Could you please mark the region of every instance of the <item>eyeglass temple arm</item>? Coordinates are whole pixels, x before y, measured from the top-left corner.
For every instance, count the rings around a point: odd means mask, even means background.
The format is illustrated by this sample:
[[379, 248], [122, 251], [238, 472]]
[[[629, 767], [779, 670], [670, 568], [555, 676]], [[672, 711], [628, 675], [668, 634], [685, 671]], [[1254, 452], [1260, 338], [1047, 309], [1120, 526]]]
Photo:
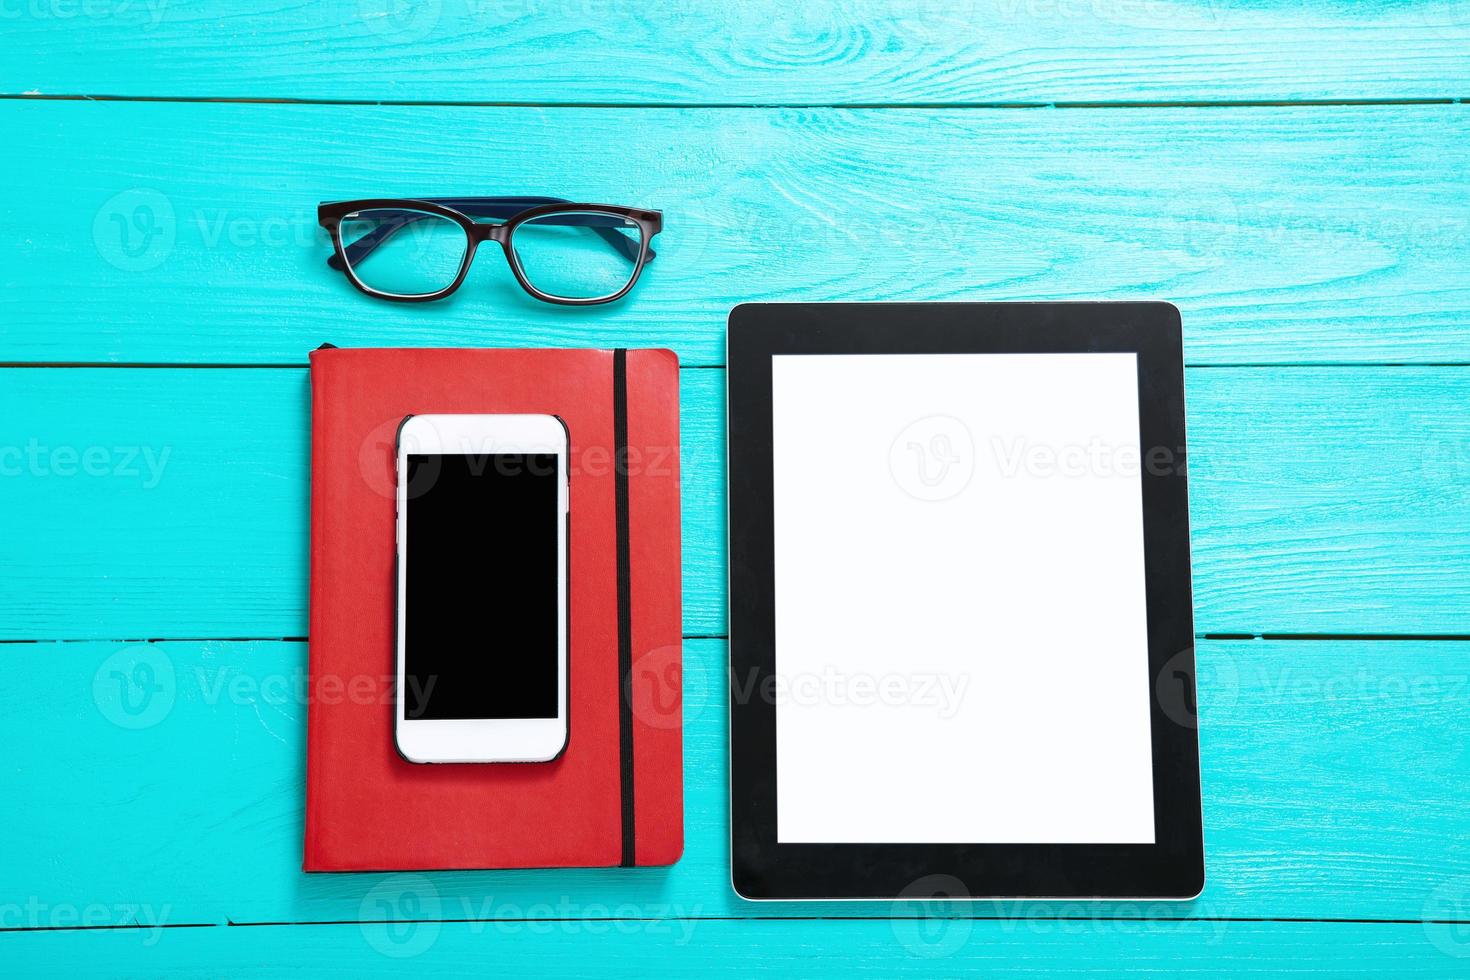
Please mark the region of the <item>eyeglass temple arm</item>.
[[[533, 196], [506, 196], [471, 198], [423, 198], [427, 202], [454, 209], [469, 217], [507, 220], [530, 208], [548, 204], [573, 203], [562, 198]], [[590, 213], [583, 214], [547, 215], [543, 222], [547, 224], [589, 227], [631, 262], [637, 262], [641, 243], [620, 232], [607, 222], [618, 220], [610, 216]], [[354, 242], [343, 246], [349, 264], [356, 264], [399, 230], [429, 215], [404, 211], [398, 220], [383, 222]], [[334, 252], [328, 259], [329, 266], [339, 271], [343, 268], [341, 258]], [[647, 260], [652, 260], [656, 255], [650, 246]]]

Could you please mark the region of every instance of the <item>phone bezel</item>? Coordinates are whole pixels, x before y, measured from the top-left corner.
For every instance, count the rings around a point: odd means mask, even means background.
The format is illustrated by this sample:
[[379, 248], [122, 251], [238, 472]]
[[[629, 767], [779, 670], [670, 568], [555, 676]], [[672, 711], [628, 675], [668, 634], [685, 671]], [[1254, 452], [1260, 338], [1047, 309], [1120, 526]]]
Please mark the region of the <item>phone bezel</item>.
[[[551, 761], [562, 755], [569, 741], [568, 694], [568, 548], [570, 492], [569, 469], [569, 434], [564, 422], [555, 415], [519, 414], [426, 414], [407, 416], [400, 425], [395, 443], [395, 599], [395, 747], [404, 760], [415, 763], [527, 763]], [[406, 595], [407, 563], [410, 559], [406, 474], [408, 454], [456, 455], [482, 453], [550, 452], [556, 454], [560, 516], [558, 523], [558, 715], [547, 719], [408, 719], [404, 712], [406, 619], [411, 614]]]

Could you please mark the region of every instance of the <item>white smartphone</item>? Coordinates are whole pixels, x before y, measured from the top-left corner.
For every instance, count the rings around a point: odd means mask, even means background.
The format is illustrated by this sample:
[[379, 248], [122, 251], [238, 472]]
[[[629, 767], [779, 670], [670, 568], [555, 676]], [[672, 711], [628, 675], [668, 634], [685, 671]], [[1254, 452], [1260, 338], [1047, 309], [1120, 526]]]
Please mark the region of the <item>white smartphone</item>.
[[395, 737], [398, 752], [412, 763], [546, 762], [557, 758], [568, 744], [568, 642], [569, 432], [554, 415], [430, 415], [408, 416], [400, 426], [397, 441], [397, 685]]

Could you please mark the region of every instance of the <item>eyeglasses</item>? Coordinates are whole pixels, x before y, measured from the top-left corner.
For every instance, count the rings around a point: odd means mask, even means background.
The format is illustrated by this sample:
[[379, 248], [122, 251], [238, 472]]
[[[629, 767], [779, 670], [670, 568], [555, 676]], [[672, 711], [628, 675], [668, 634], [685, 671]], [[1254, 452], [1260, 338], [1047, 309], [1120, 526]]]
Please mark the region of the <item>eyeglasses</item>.
[[474, 198], [376, 199], [323, 203], [318, 207], [318, 221], [331, 235], [335, 251], [327, 264], [344, 272], [357, 289], [382, 299], [415, 302], [439, 299], [452, 294], [464, 280], [479, 244], [488, 240], [500, 245], [518, 282], [533, 297], [552, 304], [587, 305], [616, 301], [631, 289], [645, 265], [656, 256], [649, 242], [661, 229], [661, 211], [594, 204], [581, 204], [550, 197], [478, 197]]

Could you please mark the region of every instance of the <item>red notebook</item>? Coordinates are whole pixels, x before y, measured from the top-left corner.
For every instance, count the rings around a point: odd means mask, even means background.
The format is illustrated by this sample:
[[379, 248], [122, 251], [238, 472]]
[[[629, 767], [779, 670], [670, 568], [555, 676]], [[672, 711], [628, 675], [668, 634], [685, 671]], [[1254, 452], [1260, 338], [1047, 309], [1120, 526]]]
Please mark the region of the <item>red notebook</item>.
[[[323, 348], [311, 354], [312, 442], [310, 672], [304, 868], [308, 871], [349, 871], [667, 865], [682, 853], [681, 601], [677, 359], [671, 351], [352, 349]], [[397, 424], [409, 413], [549, 413], [561, 416], [570, 433], [569, 746], [550, 764], [415, 765], [394, 750], [394, 447]]]

